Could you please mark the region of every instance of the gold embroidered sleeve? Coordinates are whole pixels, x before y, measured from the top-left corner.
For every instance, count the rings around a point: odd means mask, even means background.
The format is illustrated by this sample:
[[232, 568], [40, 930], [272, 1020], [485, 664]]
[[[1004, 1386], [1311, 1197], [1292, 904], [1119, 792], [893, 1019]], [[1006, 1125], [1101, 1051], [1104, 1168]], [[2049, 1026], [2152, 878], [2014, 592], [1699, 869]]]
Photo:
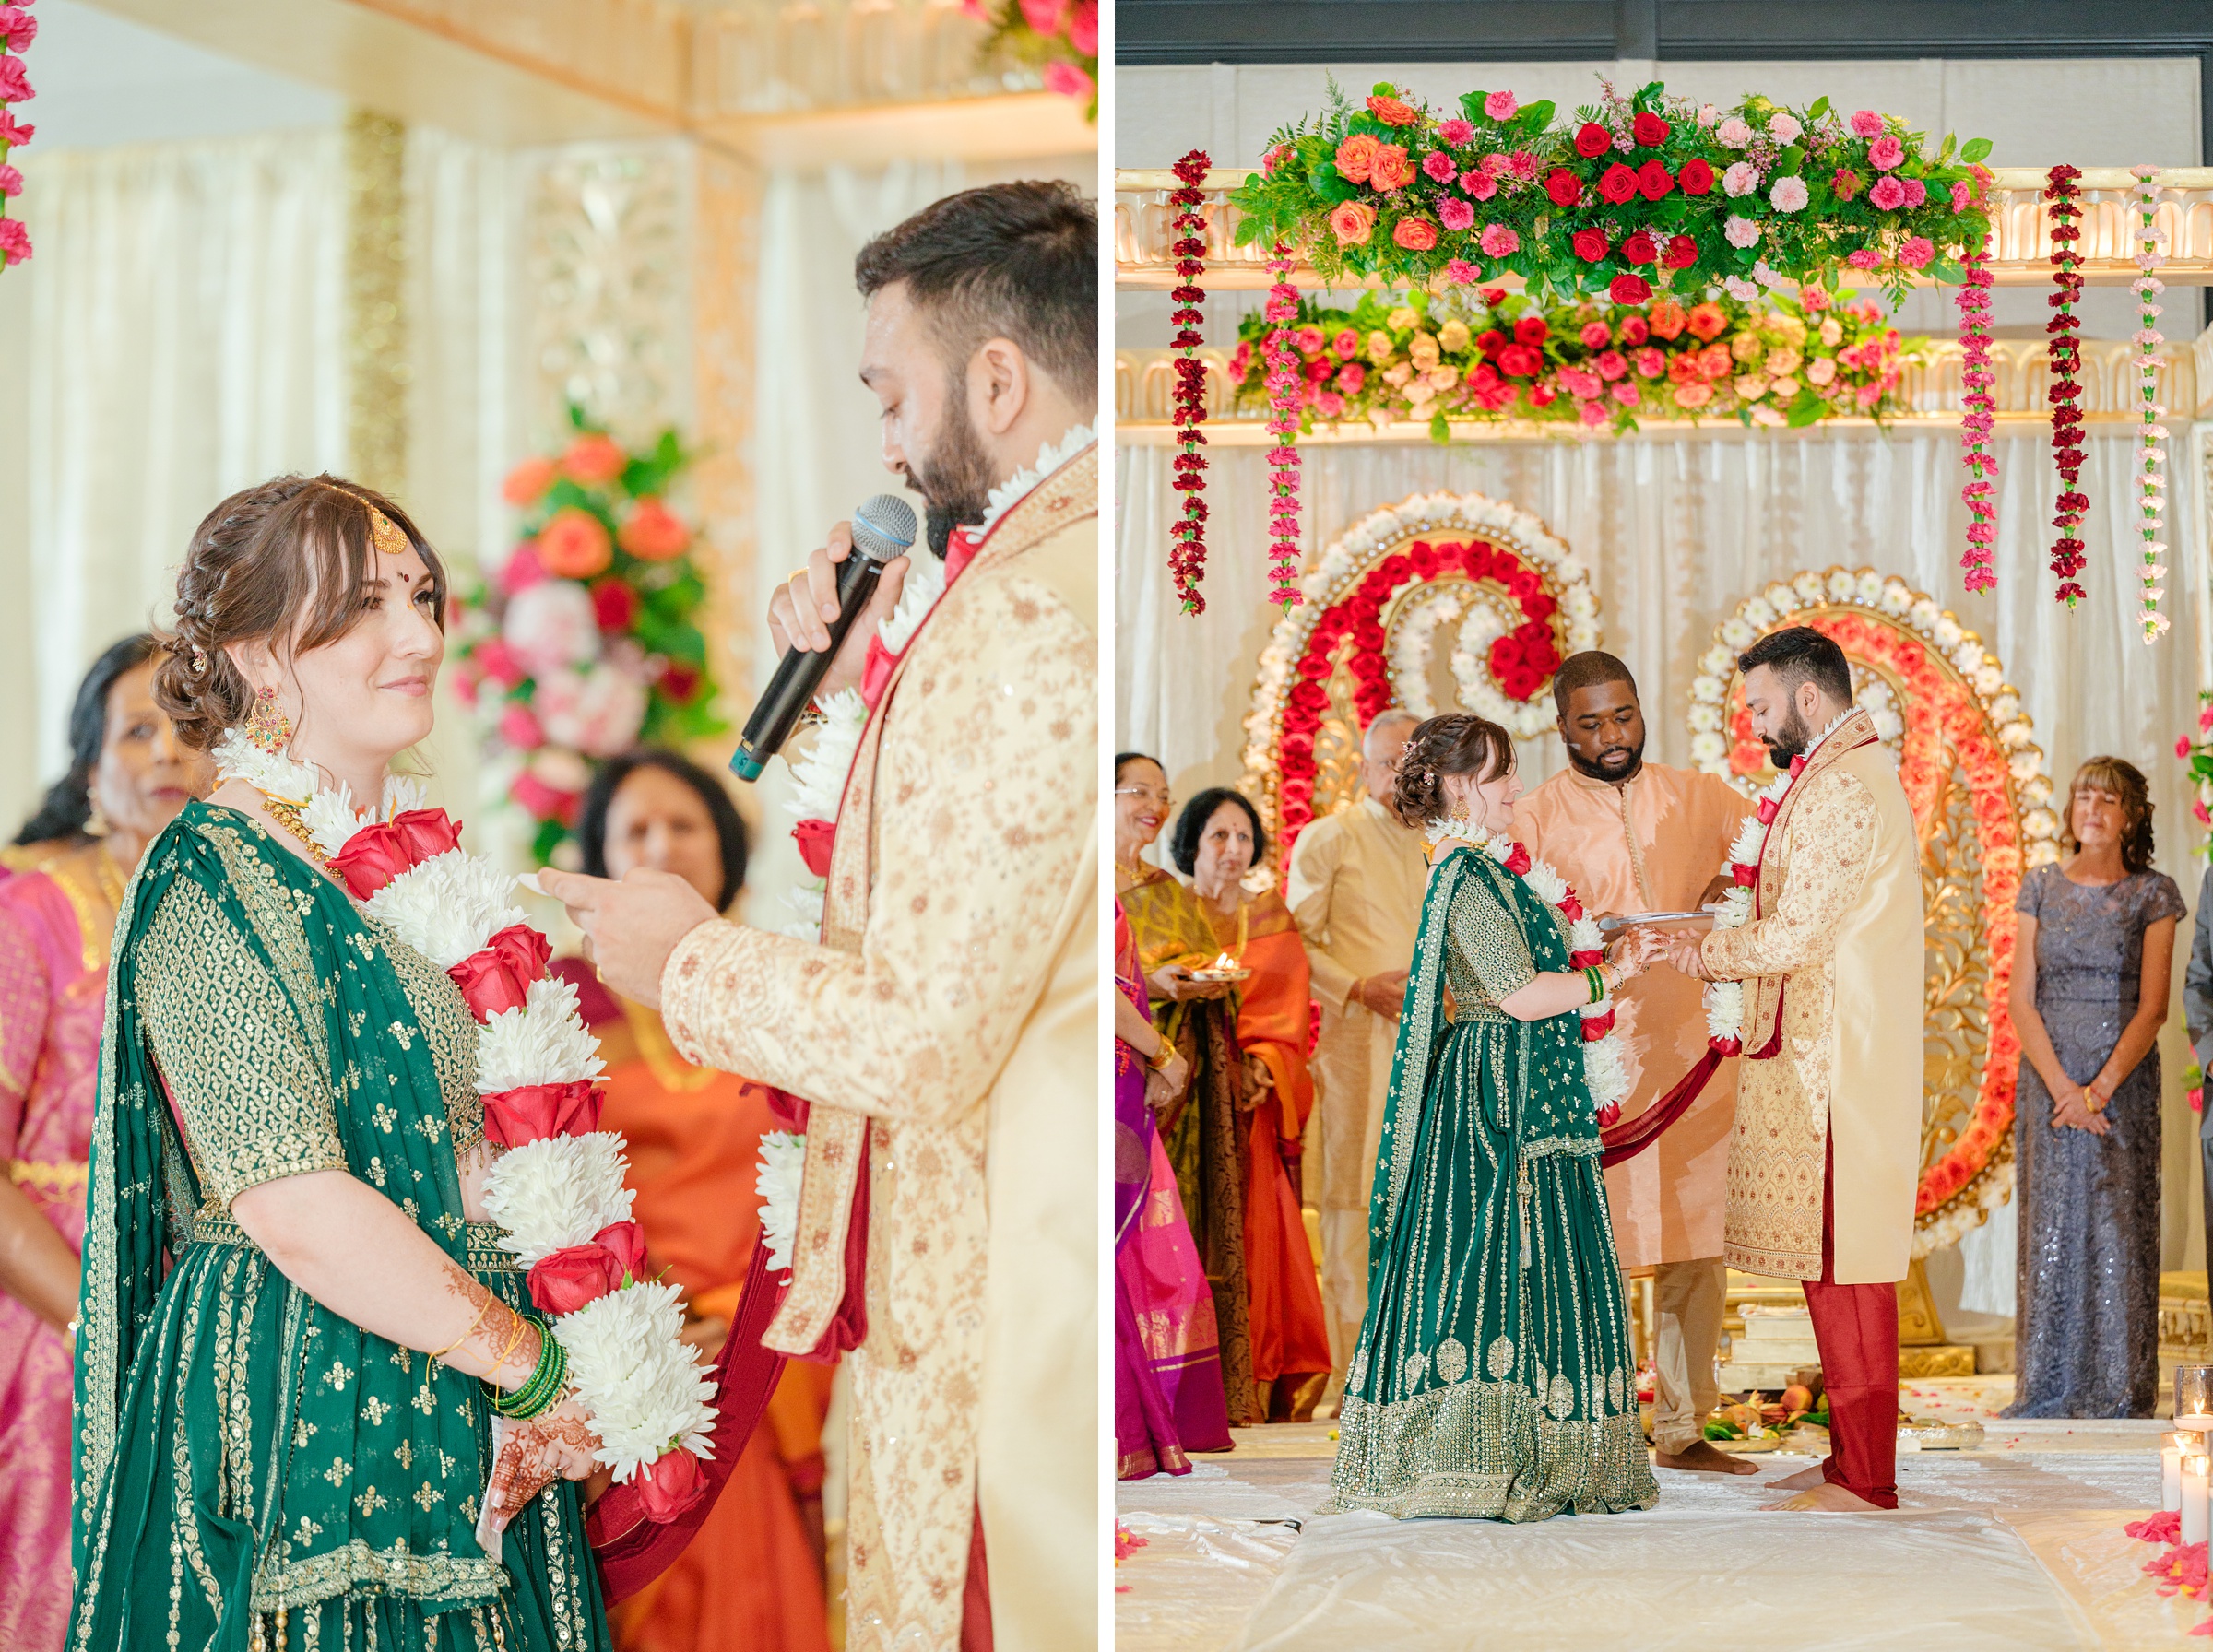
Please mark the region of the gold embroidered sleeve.
[[1520, 927], [1494, 892], [1481, 881], [1481, 874], [1472, 874], [1462, 880], [1448, 915], [1451, 946], [1471, 971], [1488, 1001], [1494, 1005], [1529, 984], [1537, 974]]
[[1702, 944], [1702, 957], [1709, 973], [1721, 979], [1781, 976], [1824, 959], [1833, 950], [1838, 925], [1859, 893], [1873, 856], [1877, 820], [1874, 797], [1856, 777], [1831, 770], [1813, 778], [1808, 794], [1793, 807], [1786, 830], [1788, 860], [1775, 910], [1738, 929], [1712, 932]]
[[268, 967], [257, 958], [235, 923], [204, 889], [180, 879], [166, 891], [143, 937], [137, 975], [140, 1010], [159, 1068], [174, 1098], [204, 1193], [226, 1205], [250, 1186], [286, 1176], [347, 1166], [332, 1101], [299, 1021]]
[[1285, 898], [1303, 938], [1309, 964], [1313, 995], [1334, 1012], [1343, 1012], [1358, 976], [1328, 950], [1331, 908], [1345, 844], [1345, 832], [1324, 820], [1299, 836], [1293, 849]]
[[874, 840], [878, 853], [858, 952], [848, 952], [720, 921], [703, 924], [673, 952], [662, 977], [664, 1021], [687, 1057], [835, 1106], [874, 1115], [942, 1124], [980, 1104], [1049, 978], [1059, 949], [1088, 903], [1095, 902], [1096, 640], [1077, 616], [1044, 584], [1017, 575], [985, 584], [923, 633], [889, 714], [879, 752]]

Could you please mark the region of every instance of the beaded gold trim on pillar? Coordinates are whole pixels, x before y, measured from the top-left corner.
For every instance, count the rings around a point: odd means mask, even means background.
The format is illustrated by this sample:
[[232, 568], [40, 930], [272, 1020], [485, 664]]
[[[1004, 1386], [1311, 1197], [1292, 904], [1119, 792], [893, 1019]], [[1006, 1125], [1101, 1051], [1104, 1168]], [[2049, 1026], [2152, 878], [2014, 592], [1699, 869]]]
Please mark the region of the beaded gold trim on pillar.
[[352, 478], [390, 496], [404, 493], [407, 445], [407, 391], [411, 373], [404, 289], [406, 257], [403, 213], [403, 176], [407, 130], [399, 121], [363, 109], [349, 110], [344, 127], [348, 192], [347, 345], [349, 388], [348, 467]]

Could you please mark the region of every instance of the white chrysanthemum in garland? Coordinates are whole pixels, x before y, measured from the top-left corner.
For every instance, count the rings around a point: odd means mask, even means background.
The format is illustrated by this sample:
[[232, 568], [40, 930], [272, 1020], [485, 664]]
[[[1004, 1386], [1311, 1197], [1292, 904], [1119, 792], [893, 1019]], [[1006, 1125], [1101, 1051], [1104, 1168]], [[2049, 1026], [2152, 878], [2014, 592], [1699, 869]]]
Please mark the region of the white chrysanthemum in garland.
[[[528, 921], [527, 914], [508, 899], [515, 880], [485, 859], [457, 848], [423, 862], [378, 891], [365, 903], [370, 914], [442, 969], [449, 969], [482, 948], [491, 935]], [[489, 1090], [508, 1088], [504, 1084], [483, 1086]]]
[[[236, 779], [253, 787], [269, 800], [295, 807], [324, 854], [334, 856], [361, 825], [372, 823], [367, 814], [355, 811], [349, 787], [324, 788], [314, 768], [255, 745], [240, 727], [227, 730], [211, 750], [219, 783]], [[388, 820], [396, 814], [422, 807], [424, 798], [421, 784], [410, 776], [388, 775], [384, 784], [379, 820]]]
[[[1746, 997], [1741, 981], [1708, 982], [1702, 998], [1710, 1041], [1719, 1044], [1741, 1043]], [[1745, 818], [1727, 855], [1733, 873], [1741, 876], [1757, 875], [1769, 827], [1757, 811]], [[1750, 920], [1754, 896], [1752, 888], [1739, 880], [1722, 894], [1711, 927], [1714, 932], [1737, 929]], [[1756, 801], [1770, 815], [1793, 784], [1796, 776], [1786, 771], [1757, 795]]]
[[805, 1151], [804, 1138], [795, 1132], [771, 1131], [762, 1137], [755, 1187], [762, 1199], [762, 1243], [768, 1248], [768, 1267], [777, 1270], [789, 1269], [796, 1235]]
[[554, 1332], [568, 1358], [568, 1376], [600, 1438], [595, 1459], [623, 1480], [672, 1447], [687, 1449], [703, 1457], [712, 1457], [714, 1382], [689, 1348], [678, 1339], [684, 1321], [678, 1290], [666, 1284], [634, 1283], [555, 1320]]
[[498, 1245], [517, 1257], [527, 1269], [558, 1250], [587, 1243], [604, 1228], [630, 1219], [633, 1195], [623, 1184], [622, 1139], [615, 1134], [602, 1131], [579, 1135], [548, 1137], [511, 1150], [501, 1158], [485, 1191], [489, 1213], [507, 1232]]
[[523, 1008], [497, 1012], [483, 1022], [479, 1032], [478, 1087], [480, 1092], [493, 1094], [527, 1086], [598, 1080], [605, 1070], [598, 1053], [598, 1043], [580, 1020], [576, 988], [567, 981], [549, 976], [530, 984]]

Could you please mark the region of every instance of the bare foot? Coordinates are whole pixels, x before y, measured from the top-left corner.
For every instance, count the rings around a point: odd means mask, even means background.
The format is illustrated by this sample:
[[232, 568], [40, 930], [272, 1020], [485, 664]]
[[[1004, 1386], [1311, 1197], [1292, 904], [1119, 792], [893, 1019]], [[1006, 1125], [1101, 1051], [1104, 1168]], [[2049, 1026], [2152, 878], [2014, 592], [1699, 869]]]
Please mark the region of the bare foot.
[[1790, 1492], [1808, 1491], [1826, 1483], [1822, 1465], [1817, 1460], [1814, 1466], [1772, 1482], [1769, 1489]]
[[1757, 1473], [1757, 1466], [1750, 1461], [1722, 1451], [1705, 1440], [1695, 1440], [1679, 1452], [1656, 1451], [1653, 1458], [1655, 1467], [1684, 1471], [1741, 1475]]
[[1880, 1512], [1876, 1505], [1840, 1486], [1826, 1482], [1812, 1489], [1801, 1492], [1781, 1501], [1763, 1505], [1763, 1509], [1775, 1511], [1857, 1512]]

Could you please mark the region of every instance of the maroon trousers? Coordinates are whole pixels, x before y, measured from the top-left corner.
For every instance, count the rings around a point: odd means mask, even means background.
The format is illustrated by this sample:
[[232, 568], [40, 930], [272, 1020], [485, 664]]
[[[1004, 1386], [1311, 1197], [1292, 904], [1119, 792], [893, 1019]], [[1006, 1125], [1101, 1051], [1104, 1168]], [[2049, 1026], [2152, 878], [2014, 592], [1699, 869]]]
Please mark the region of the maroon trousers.
[[1899, 1370], [1899, 1326], [1896, 1283], [1840, 1285], [1833, 1282], [1833, 1140], [1825, 1170], [1822, 1278], [1804, 1284], [1821, 1363], [1830, 1419], [1831, 1453], [1822, 1463], [1824, 1478], [1882, 1509], [1897, 1508], [1895, 1460]]

